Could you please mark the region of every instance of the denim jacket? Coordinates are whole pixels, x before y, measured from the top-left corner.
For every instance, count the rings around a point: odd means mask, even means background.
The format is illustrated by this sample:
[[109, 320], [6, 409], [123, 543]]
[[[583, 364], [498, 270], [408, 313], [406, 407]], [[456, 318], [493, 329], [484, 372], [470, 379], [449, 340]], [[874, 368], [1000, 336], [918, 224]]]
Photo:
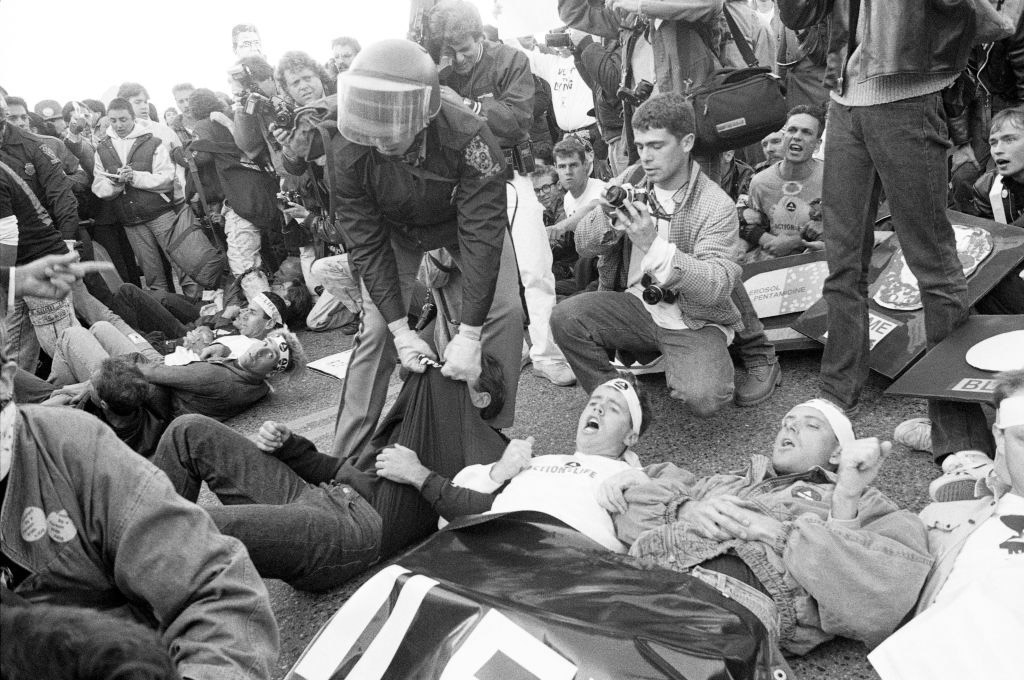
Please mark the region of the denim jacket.
[[[683, 571], [731, 550], [744, 560], [776, 603], [781, 620], [780, 645], [791, 653], [802, 654], [837, 635], [859, 640], [873, 648], [893, 632], [913, 606], [932, 564], [922, 524], [914, 514], [900, 509], [873, 487], [866, 490], [859, 502], [857, 518], [850, 520], [831, 519], [830, 510], [836, 475], [817, 466], [804, 473], [776, 476], [769, 457], [755, 455], [745, 470], [699, 478], [666, 462], [646, 469], [653, 482], [627, 490], [628, 511], [614, 517], [619, 538], [633, 545], [629, 554], [660, 566]], [[692, 531], [685, 521], [677, 521], [679, 511], [686, 502], [730, 493], [756, 503], [765, 513], [782, 522], [785, 530], [774, 544], [736, 539], [721, 541], [707, 539]]]
[[177, 495], [164, 473], [120, 443], [112, 431], [90, 415], [70, 409], [18, 406], [12, 464], [0, 513], [0, 551], [29, 574], [14, 588], [25, 600], [121, 610], [157, 628], [182, 677], [194, 680], [242, 680], [271, 678], [279, 648], [278, 631], [264, 585], [240, 541], [221, 535], [205, 511]]

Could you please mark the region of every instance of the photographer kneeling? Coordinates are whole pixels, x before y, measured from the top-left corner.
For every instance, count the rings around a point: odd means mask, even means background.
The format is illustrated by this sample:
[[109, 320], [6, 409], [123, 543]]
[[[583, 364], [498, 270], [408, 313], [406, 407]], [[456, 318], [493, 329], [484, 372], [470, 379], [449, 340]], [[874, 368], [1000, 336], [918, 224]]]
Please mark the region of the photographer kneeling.
[[[694, 141], [694, 111], [681, 94], [669, 93], [653, 96], [638, 108], [632, 119], [634, 138], [645, 175], [633, 197], [604, 195], [605, 210], [593, 210], [576, 228], [576, 245], [581, 258], [599, 256], [600, 291], [579, 294], [558, 304], [551, 318], [554, 336], [586, 392], [617, 375], [608, 358], [607, 349], [663, 353], [666, 379], [672, 397], [681, 400], [699, 417], [710, 416], [734, 398], [734, 369], [727, 349], [736, 332], [743, 328], [739, 311], [730, 298], [742, 272], [737, 260], [740, 248], [736, 211], [728, 195], [703, 173], [690, 154]], [[611, 193], [631, 193], [613, 189]]]

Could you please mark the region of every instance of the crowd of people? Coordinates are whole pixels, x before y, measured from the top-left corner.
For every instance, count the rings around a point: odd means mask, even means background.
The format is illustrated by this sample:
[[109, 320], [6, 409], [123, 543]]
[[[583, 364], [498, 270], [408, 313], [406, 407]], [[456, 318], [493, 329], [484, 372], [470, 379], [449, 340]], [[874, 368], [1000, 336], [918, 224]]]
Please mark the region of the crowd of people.
[[[0, 88], [0, 354], [0, 551], [4, 678], [110, 677], [135, 662], [143, 678], [271, 678], [280, 636], [261, 576], [314, 592], [335, 588], [459, 516], [527, 510], [545, 512], [634, 563], [684, 572], [713, 585], [753, 611], [785, 654], [803, 654], [836, 635], [863, 641], [885, 678], [906, 677], [905, 649], [962, 612], [982, 583], [1024, 596], [1024, 369], [1000, 374], [992, 406], [931, 398], [927, 415], [897, 427], [896, 441], [930, 452], [941, 470], [928, 489], [934, 503], [916, 517], [872, 486], [892, 443], [854, 433], [853, 418], [869, 373], [868, 276], [878, 217], [887, 213], [921, 291], [926, 344], [935, 347], [971, 314], [1024, 315], [1024, 273], [1020, 262], [972, 307], [947, 208], [1024, 229], [1024, 20], [1017, 2], [1002, 33], [983, 42], [981, 10], [972, 3], [850, 3], [827, 0], [554, 0], [563, 23], [544, 38], [499, 36], [467, 0], [440, 0], [413, 21], [414, 36], [363, 45], [354, 37], [337, 37], [324, 64], [298, 49], [269, 61], [256, 25], [237, 24], [230, 35], [236, 61], [214, 88], [177, 84], [161, 120], [144, 85], [125, 81], [111, 100], [29, 101]], [[712, 418], [729, 404], [753, 408], [773, 398], [783, 370], [742, 282], [743, 266], [819, 250], [827, 260], [828, 327], [818, 397], [791, 408], [770, 451], [741, 470], [701, 478], [671, 463], [641, 462], [631, 448], [662, 417]], [[223, 422], [301, 379], [307, 362], [298, 331], [354, 335], [332, 443], [324, 453], [283, 422], [267, 421], [252, 442]], [[724, 150], [702, 141], [690, 95], [725, 70], [761, 66], [784, 84], [788, 111], [759, 142]], [[529, 364], [538, 378], [590, 395], [577, 423], [575, 452], [532, 456], [532, 438], [509, 440], [521, 374]], [[654, 414], [634, 374], [660, 372], [679, 412]], [[71, 606], [115, 611], [144, 625], [110, 624], [125, 635], [104, 635]], [[396, 405], [383, 414], [396, 363], [405, 382]], [[195, 505], [204, 481], [223, 505]], [[51, 658], [30, 653], [43, 643], [62, 649]]]

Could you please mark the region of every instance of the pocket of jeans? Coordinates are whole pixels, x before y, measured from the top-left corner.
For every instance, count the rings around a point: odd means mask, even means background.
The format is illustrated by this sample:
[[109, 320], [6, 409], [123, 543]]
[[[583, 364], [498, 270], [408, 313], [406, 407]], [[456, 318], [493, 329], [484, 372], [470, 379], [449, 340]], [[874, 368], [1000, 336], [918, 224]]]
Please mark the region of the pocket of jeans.
[[375, 560], [380, 550], [382, 531], [382, 519], [370, 503], [349, 486], [337, 484], [331, 486], [327, 493], [346, 517], [341, 523], [346, 545], [352, 546], [352, 551], [347, 551], [352, 558], [369, 563]]

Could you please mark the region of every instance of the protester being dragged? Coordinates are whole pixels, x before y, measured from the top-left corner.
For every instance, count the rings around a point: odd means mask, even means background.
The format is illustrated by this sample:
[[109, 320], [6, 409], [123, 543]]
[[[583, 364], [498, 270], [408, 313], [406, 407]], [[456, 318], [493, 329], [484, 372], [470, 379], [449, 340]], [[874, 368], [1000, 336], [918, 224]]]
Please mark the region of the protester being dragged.
[[824, 250], [821, 221], [821, 195], [824, 163], [812, 157], [819, 146], [824, 125], [824, 116], [821, 110], [801, 105], [790, 110], [782, 130], [783, 139], [782, 144], [783, 158], [755, 175], [750, 183], [747, 207], [739, 206], [740, 235], [750, 246], [745, 260], [752, 262], [813, 250]]

